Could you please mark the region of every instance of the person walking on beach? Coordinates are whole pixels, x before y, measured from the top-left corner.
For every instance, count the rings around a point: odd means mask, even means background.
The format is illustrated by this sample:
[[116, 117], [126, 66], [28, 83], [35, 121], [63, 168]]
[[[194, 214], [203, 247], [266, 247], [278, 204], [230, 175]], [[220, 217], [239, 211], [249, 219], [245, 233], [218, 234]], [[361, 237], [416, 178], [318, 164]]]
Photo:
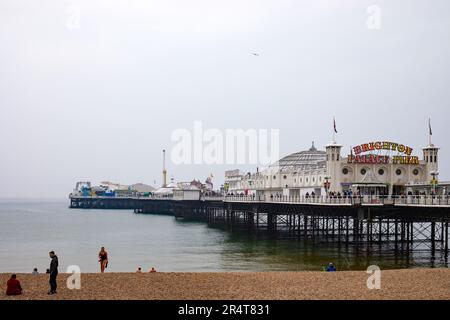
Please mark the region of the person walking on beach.
[[108, 255], [105, 249], [105, 247], [101, 247], [101, 249], [99, 253], [99, 260], [101, 273], [105, 273], [104, 272], [107, 267], [108, 263]]
[[49, 254], [51, 261], [49, 271], [50, 277], [49, 282], [50, 286], [50, 290], [48, 293], [49, 295], [56, 294], [57, 285], [58, 265], [58, 259], [54, 251], [50, 251]]
[[22, 293], [22, 288], [20, 284], [19, 280], [17, 280], [16, 274], [12, 274], [10, 279], [7, 282], [7, 284], [6, 295], [10, 296], [17, 295], [21, 295]]

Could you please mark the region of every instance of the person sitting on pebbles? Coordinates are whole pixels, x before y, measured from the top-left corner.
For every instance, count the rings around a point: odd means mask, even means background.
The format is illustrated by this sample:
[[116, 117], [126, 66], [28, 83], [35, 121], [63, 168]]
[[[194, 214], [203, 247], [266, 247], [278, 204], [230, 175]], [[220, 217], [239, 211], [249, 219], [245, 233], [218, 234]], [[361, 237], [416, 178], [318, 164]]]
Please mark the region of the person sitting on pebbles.
[[10, 296], [21, 295], [22, 293], [22, 288], [19, 281], [17, 278], [16, 274], [12, 274], [11, 278], [7, 281], [7, 284], [6, 295]]
[[336, 268], [333, 263], [330, 262], [327, 267], [326, 270], [328, 272], [336, 272]]
[[140, 267], [138, 267], [136, 273], [142, 273], [142, 268]]
[[150, 273], [156, 273], [156, 269], [153, 267], [152, 267], [149, 272]]

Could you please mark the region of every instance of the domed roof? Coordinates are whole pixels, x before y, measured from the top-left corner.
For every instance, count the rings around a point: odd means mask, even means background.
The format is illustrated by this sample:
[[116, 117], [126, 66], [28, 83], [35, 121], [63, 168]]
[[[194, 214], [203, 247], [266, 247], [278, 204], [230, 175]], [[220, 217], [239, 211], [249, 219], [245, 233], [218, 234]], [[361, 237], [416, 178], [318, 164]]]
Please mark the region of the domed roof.
[[291, 154], [281, 159], [268, 167], [274, 169], [281, 171], [287, 171], [292, 172], [305, 170], [312, 169], [317, 169], [326, 167], [326, 151], [320, 151], [316, 149], [313, 142], [311, 147], [308, 151], [303, 151]]

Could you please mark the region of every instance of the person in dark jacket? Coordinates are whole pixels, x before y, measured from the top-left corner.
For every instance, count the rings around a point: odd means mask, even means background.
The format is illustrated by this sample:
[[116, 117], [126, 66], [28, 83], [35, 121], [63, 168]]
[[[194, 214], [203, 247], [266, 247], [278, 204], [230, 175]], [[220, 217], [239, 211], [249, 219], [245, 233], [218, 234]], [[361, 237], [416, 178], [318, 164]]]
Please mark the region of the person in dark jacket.
[[50, 268], [50, 278], [49, 282], [50, 286], [50, 290], [47, 294], [56, 294], [57, 285], [58, 265], [58, 259], [54, 251], [48, 252], [51, 259]]
[[6, 296], [7, 295], [11, 295], [9, 296], [16, 295], [21, 295], [22, 293], [22, 288], [20, 284], [19, 280], [17, 280], [16, 274], [12, 274], [11, 278], [7, 282]]

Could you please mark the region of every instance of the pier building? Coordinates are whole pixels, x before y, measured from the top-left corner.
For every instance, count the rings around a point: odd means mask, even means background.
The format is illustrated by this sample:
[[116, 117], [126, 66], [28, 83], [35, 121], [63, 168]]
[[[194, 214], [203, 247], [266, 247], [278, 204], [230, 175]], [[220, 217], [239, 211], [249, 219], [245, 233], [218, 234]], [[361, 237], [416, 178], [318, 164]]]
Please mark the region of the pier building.
[[313, 142], [309, 149], [288, 155], [264, 169], [251, 173], [242, 174], [235, 170], [225, 172], [225, 186], [228, 194], [273, 197], [302, 197], [310, 195], [321, 196], [330, 194], [391, 195], [447, 194], [449, 183], [439, 183], [439, 148], [432, 143], [430, 138], [430, 144], [421, 150], [421, 159], [417, 154], [416, 150], [405, 144], [382, 140], [365, 143], [349, 148], [348, 154], [343, 154], [342, 146], [334, 140], [325, 146], [323, 150], [318, 150]]

